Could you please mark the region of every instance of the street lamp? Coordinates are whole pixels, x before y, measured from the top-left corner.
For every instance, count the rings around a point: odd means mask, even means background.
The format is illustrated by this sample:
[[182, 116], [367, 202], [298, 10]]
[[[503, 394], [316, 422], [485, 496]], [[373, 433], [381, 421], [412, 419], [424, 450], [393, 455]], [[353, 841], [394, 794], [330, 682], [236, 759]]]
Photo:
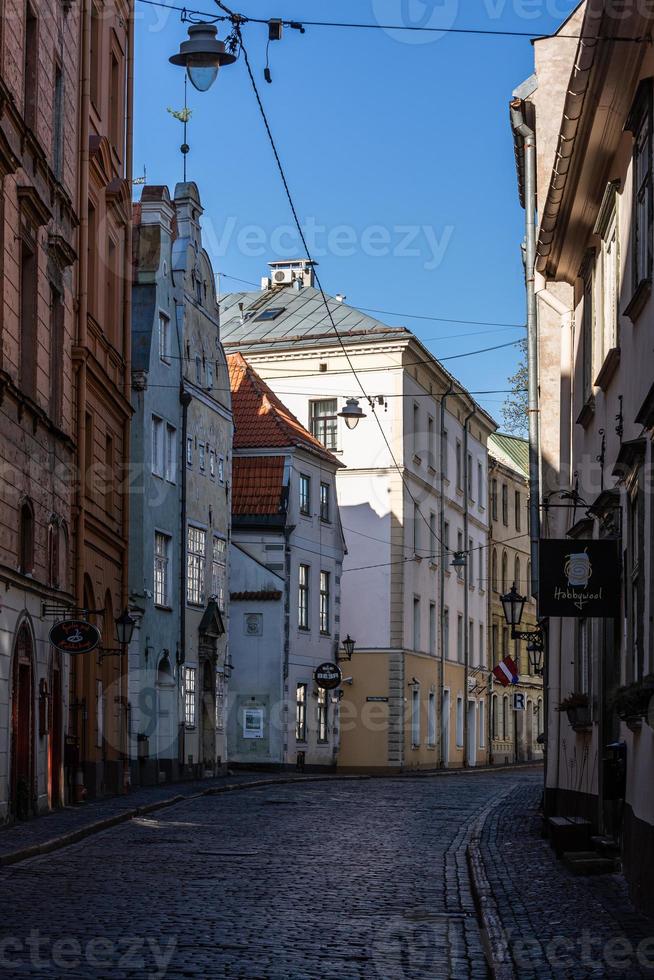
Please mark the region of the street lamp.
[[341, 412], [338, 413], [338, 417], [343, 418], [348, 428], [351, 430], [355, 429], [361, 419], [365, 418], [366, 415], [361, 408], [359, 401], [355, 398], [348, 398]]
[[511, 627], [511, 638], [516, 640], [521, 639], [527, 639], [527, 650], [529, 657], [530, 666], [534, 675], [542, 675], [543, 669], [544, 640], [542, 631], [539, 626], [535, 630], [523, 631], [518, 629], [522, 619], [526, 598], [518, 593], [515, 582], [513, 584], [511, 590], [501, 598], [506, 623]]
[[352, 639], [348, 633], [346, 637], [342, 642], [342, 645], [346, 655], [337, 659], [344, 660], [351, 661], [355, 646], [355, 640]]
[[520, 624], [522, 618], [526, 597], [521, 596], [517, 591], [515, 582], [508, 593], [501, 597], [506, 623], [513, 628], [517, 628]]
[[170, 57], [169, 61], [175, 65], [184, 67], [193, 86], [200, 92], [208, 91], [214, 82], [221, 66], [231, 64], [236, 61], [236, 56], [226, 51], [225, 44], [216, 38], [217, 28], [212, 24], [201, 23], [190, 25], [188, 29], [189, 40], [182, 42], [178, 53]]
[[454, 552], [454, 554], [451, 563], [451, 567], [457, 568], [465, 568], [467, 564], [467, 557], [465, 552]]
[[536, 676], [542, 676], [544, 671], [543, 662], [544, 651], [542, 637], [534, 635], [527, 644], [527, 651], [532, 674]]
[[135, 620], [129, 614], [126, 608], [121, 615], [116, 621], [116, 635], [119, 645], [123, 648], [130, 645], [135, 625]]

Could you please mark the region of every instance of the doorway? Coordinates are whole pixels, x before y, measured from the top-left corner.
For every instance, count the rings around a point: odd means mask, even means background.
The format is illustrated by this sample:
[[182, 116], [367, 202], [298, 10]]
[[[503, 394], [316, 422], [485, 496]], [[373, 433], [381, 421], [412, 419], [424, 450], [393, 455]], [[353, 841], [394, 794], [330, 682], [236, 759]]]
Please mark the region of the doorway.
[[216, 696], [215, 671], [212, 662], [208, 659], [204, 661], [202, 673], [201, 744], [201, 757], [205, 770], [214, 769], [216, 758]]
[[27, 819], [33, 814], [35, 806], [34, 777], [34, 696], [33, 641], [29, 626], [24, 621], [19, 630], [15, 646], [12, 676], [11, 745], [10, 803], [12, 814], [18, 819]]

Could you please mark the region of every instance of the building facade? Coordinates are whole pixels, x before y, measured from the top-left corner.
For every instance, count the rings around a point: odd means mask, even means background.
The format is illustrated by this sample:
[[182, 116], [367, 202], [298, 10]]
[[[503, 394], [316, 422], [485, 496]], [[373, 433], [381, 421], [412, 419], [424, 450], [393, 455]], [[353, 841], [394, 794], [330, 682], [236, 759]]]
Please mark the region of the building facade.
[[135, 781], [154, 783], [187, 776], [212, 775], [226, 764], [225, 703], [227, 694], [228, 556], [230, 505], [232, 423], [228, 372], [220, 340], [213, 270], [202, 244], [200, 222], [202, 207], [195, 183], [177, 184], [172, 201], [166, 187], [145, 187], [138, 207], [134, 241], [132, 481], [130, 539], [130, 607], [137, 624], [130, 648], [131, 759]]
[[[537, 627], [536, 603], [531, 594], [531, 574], [529, 530], [528, 442], [520, 437], [496, 433], [489, 438], [489, 480], [490, 546], [488, 552], [490, 647], [492, 668], [509, 655], [515, 661], [520, 679], [518, 685], [505, 688], [491, 675], [489, 688], [491, 763], [501, 765], [542, 759], [544, 722], [543, 676], [537, 675], [527, 649], [527, 639], [511, 639], [511, 630], [506, 621], [501, 599], [515, 583], [517, 591], [526, 599], [519, 631], [535, 631]], [[515, 710], [517, 693], [519, 709]]]
[[[352, 676], [340, 702], [341, 730], [339, 765], [350, 768], [393, 769], [475, 764], [487, 759], [486, 684], [481, 682], [487, 647], [487, 607], [483, 556], [489, 541], [486, 503], [487, 439], [495, 424], [408, 330], [388, 327], [335, 299], [328, 300], [340, 339], [326, 315], [320, 291], [314, 288], [311, 262], [275, 263], [260, 292], [229, 295], [223, 299], [221, 319], [226, 350], [241, 349], [272, 389], [278, 391], [295, 415], [345, 465], [337, 475], [339, 505], [347, 547], [341, 597], [341, 634], [355, 638], [357, 651], [345, 671]], [[345, 398], [362, 397], [350, 365], [358, 372], [372, 401], [361, 401], [367, 417], [352, 431], [338, 415]], [[461, 551], [460, 569], [450, 568], [455, 551]]]
[[337, 661], [341, 634], [341, 589], [344, 541], [336, 492], [336, 473], [342, 463], [300, 423], [239, 353], [228, 356], [235, 424], [232, 521], [237, 577], [233, 595], [234, 668], [229, 718], [229, 758], [231, 763], [318, 767], [335, 767], [339, 742], [339, 700], [333, 693], [318, 688], [313, 676], [317, 666]]
[[78, 51], [81, 23], [79, 8], [49, 2], [5, 5], [0, 43], [0, 92], [3, 108], [0, 126], [0, 456], [1, 463], [0, 608], [0, 821], [27, 817], [65, 802], [64, 745], [68, 705], [68, 662], [49, 645], [50, 619], [44, 606], [63, 609], [74, 604], [72, 489], [76, 442], [72, 354], [75, 322], [78, 197], [77, 120], [80, 65]]
[[[544, 538], [568, 539], [572, 550], [582, 553], [600, 539], [612, 542], [619, 556], [607, 570], [620, 605], [617, 616], [553, 618], [548, 622], [546, 807], [548, 814], [586, 816], [592, 831], [621, 856], [633, 899], [650, 913], [654, 908], [654, 890], [650, 871], [654, 857], [654, 810], [652, 700], [654, 661], [652, 562], [653, 498], [646, 479], [652, 465], [653, 390], [652, 385], [652, 83], [654, 60], [647, 39], [652, 29], [652, 17], [639, 4], [620, 12], [619, 29], [601, 2], [581, 3], [560, 36], [535, 42], [536, 75], [515, 92], [511, 110], [535, 130], [539, 216], [536, 253], [536, 287], [539, 327], [539, 384], [548, 401], [540, 417]], [[516, 138], [519, 163], [526, 151], [519, 133]]]

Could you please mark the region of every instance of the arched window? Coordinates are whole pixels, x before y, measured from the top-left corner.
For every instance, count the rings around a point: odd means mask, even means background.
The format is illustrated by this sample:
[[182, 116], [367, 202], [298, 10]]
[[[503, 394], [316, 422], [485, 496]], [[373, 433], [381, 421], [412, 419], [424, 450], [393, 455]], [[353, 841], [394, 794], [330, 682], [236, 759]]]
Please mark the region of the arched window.
[[507, 587], [508, 565], [508, 558], [505, 550], [502, 555], [501, 580], [502, 594], [504, 595], [508, 591]]
[[58, 588], [60, 584], [59, 573], [60, 575], [60, 557], [59, 553], [60, 545], [60, 530], [59, 523], [55, 515], [52, 515], [48, 525], [47, 537], [48, 559], [48, 584], [54, 588]]
[[34, 513], [32, 504], [29, 499], [25, 499], [21, 507], [20, 516], [19, 557], [20, 571], [24, 574], [29, 574], [33, 571], [34, 563]]
[[498, 575], [497, 558], [497, 554], [496, 549], [493, 549], [492, 555], [491, 572], [491, 578], [492, 588], [496, 593], [498, 590]]
[[514, 563], [514, 580], [516, 588], [521, 595], [525, 593], [524, 585], [521, 581], [521, 571], [520, 558], [516, 555]]

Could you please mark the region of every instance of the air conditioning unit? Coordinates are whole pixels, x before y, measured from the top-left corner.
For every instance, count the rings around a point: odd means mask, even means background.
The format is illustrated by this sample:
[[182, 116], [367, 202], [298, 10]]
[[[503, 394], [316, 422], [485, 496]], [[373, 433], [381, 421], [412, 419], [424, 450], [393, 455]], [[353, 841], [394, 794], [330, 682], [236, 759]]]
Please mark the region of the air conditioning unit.
[[281, 269], [273, 271], [272, 278], [275, 285], [291, 285], [295, 276], [294, 271], [290, 269]]

